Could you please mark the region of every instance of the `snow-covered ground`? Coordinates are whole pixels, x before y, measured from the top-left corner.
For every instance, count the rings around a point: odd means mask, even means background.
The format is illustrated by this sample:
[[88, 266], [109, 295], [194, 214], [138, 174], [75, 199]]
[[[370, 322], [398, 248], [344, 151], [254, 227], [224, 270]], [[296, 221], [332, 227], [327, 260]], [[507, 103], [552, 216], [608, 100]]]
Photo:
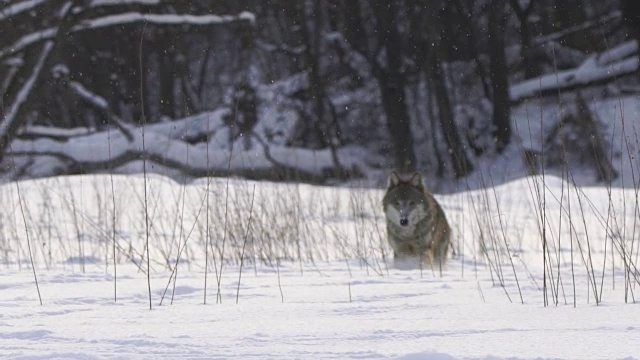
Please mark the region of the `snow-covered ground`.
[[[391, 264], [380, 203], [383, 189], [344, 188], [217, 179], [200, 181], [184, 186], [161, 176], [95, 176], [49, 178], [0, 186], [0, 308], [0, 358], [35, 359], [167, 358], [238, 359], [603, 359], [640, 358], [640, 314], [635, 303], [638, 291], [639, 224], [638, 196], [635, 188], [575, 188], [553, 176], [525, 178], [493, 188], [438, 196], [453, 228], [456, 253], [442, 274], [428, 269], [398, 270]], [[29, 252], [37, 265], [32, 272]]]

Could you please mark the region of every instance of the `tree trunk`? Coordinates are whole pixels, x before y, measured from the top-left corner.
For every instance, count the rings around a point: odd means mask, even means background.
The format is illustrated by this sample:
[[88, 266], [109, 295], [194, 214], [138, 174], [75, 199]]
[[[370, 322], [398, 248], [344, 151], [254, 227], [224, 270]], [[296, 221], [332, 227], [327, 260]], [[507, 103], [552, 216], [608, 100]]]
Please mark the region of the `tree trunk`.
[[394, 1], [383, 4], [373, 1], [372, 5], [377, 23], [377, 31], [379, 43], [385, 52], [386, 63], [382, 66], [377, 65], [377, 59], [373, 59], [375, 73], [380, 87], [383, 108], [385, 112], [387, 126], [395, 153], [395, 162], [400, 172], [411, 172], [416, 170], [416, 158], [414, 148], [414, 141], [410, 125], [410, 120], [406, 102], [405, 90], [406, 82], [405, 75], [402, 70], [403, 60], [403, 52], [400, 35], [396, 22], [397, 10]]
[[438, 115], [443, 133], [448, 152], [450, 155], [453, 166], [453, 173], [456, 178], [460, 178], [469, 174], [473, 170], [473, 166], [469, 160], [464, 150], [454, 118], [446, 84], [446, 79], [440, 59], [437, 57], [433, 59], [431, 76], [434, 84], [434, 89], [436, 100], [438, 107]]
[[366, 56], [369, 54], [368, 40], [366, 32], [363, 25], [363, 21], [361, 13], [360, 2], [357, 0], [350, 0], [343, 3], [345, 20], [344, 27], [344, 34], [354, 49], [360, 53]]
[[[431, 137], [433, 149], [434, 156], [436, 160], [436, 176], [440, 178], [444, 177], [445, 173], [445, 162], [444, 157], [440, 150], [438, 145], [439, 143], [437, 133], [438, 135], [438, 130], [437, 125], [435, 119], [437, 118], [436, 111], [437, 106], [434, 102], [433, 96], [427, 96], [427, 106], [429, 118], [429, 122], [431, 133]], [[427, 94], [435, 93], [433, 81], [430, 81], [430, 76], [426, 73], [424, 82], [427, 89]]]
[[635, 38], [640, 46], [640, 2], [637, 0], [621, 0], [621, 7], [623, 18], [629, 30], [628, 34], [630, 38]]
[[378, 80], [380, 88], [383, 108], [385, 112], [387, 128], [394, 148], [395, 162], [400, 172], [410, 172], [416, 170], [416, 159], [413, 145], [414, 143], [409, 120], [409, 116], [405, 100], [405, 84], [400, 75], [395, 72], [391, 71], [378, 75]]
[[489, 24], [488, 28], [489, 34], [488, 44], [490, 60], [490, 70], [492, 82], [492, 93], [493, 114], [492, 119], [494, 127], [493, 134], [497, 152], [502, 153], [509, 143], [511, 138], [510, 108], [508, 75], [505, 51], [504, 31], [506, 26], [505, 0], [492, 0], [489, 15]]
[[466, 34], [469, 49], [467, 50], [473, 57], [477, 74], [482, 85], [485, 97], [489, 98], [491, 93], [486, 69], [480, 58], [480, 53], [475, 26], [473, 22], [474, 16], [472, 8], [473, 2], [466, 8], [461, 0], [452, 1], [452, 5], [458, 13], [459, 17], [465, 19], [460, 25], [462, 29]]
[[[438, 162], [442, 163], [441, 167], [447, 167], [451, 163], [454, 177], [460, 178], [469, 174], [473, 169], [473, 165], [470, 161], [465, 151], [454, 116], [450, 96], [447, 85], [447, 75], [442, 65], [450, 58], [449, 54], [452, 35], [451, 28], [444, 25], [453, 21], [454, 11], [463, 12], [463, 7], [460, 1], [453, 3], [430, 1], [427, 7], [418, 9], [417, 18], [420, 25], [416, 27], [426, 35], [417, 35], [421, 42], [420, 47], [422, 55], [417, 59], [421, 64], [421, 71], [427, 79], [430, 115], [433, 132], [434, 146], [437, 147], [436, 140], [436, 132], [439, 125], [447, 149], [441, 156], [449, 156], [449, 160], [445, 162], [437, 152]], [[466, 23], [465, 29], [472, 30], [471, 23]], [[437, 173], [442, 174], [444, 169], [439, 168]], [[434, 110], [437, 105], [437, 114]]]
[[526, 79], [534, 78], [542, 74], [542, 70], [535, 58], [535, 53], [534, 49], [532, 45], [532, 38], [530, 26], [528, 23], [528, 19], [526, 17], [522, 19], [520, 31], [521, 45], [521, 52], [523, 60], [524, 74]]
[[319, 6], [320, 2], [315, 1], [305, 0], [301, 10], [305, 24], [301, 28], [303, 40], [305, 44], [305, 61], [309, 86], [311, 109], [309, 116], [310, 123], [310, 129], [315, 145], [323, 148], [329, 144], [331, 135], [327, 131], [328, 125], [327, 113], [325, 105], [326, 97], [325, 85], [321, 73], [320, 63], [321, 57], [320, 40], [320, 29], [321, 13], [322, 9]]
[[531, 25], [529, 22], [529, 16], [533, 8], [534, 0], [531, 0], [525, 7], [521, 7], [519, 0], [511, 0], [511, 6], [515, 13], [520, 23], [520, 31], [521, 53], [524, 71], [524, 75], [526, 79], [534, 78], [542, 74], [542, 70], [541, 68], [535, 59], [534, 49], [532, 43], [532, 34]]
[[[175, 54], [171, 51], [160, 48], [158, 52], [158, 55], [160, 63], [160, 72], [154, 76], [158, 76], [160, 90], [159, 93], [159, 99], [150, 99], [155, 102], [159, 101], [160, 115], [172, 118], [176, 118], [174, 99], [175, 73], [176, 65], [174, 62], [174, 58]], [[150, 121], [153, 122], [160, 121], [160, 118], [151, 118]]]

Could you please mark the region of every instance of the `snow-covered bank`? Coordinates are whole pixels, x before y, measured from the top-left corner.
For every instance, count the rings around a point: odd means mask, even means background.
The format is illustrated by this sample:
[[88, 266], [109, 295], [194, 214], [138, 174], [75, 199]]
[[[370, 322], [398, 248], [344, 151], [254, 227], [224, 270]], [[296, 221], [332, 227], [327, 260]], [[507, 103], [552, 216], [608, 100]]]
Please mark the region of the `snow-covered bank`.
[[[59, 177], [2, 185], [0, 197], [5, 205], [0, 212], [1, 307], [0, 326], [0, 356], [11, 358], [244, 358], [277, 359], [314, 358], [402, 359], [499, 358], [521, 359], [544, 358], [575, 359], [632, 358], [640, 353], [637, 339], [640, 316], [633, 305], [638, 282], [638, 204], [635, 189], [576, 188], [552, 176], [526, 178], [493, 188], [438, 197], [452, 225], [457, 253], [441, 276], [428, 269], [397, 270], [391, 265], [380, 204], [381, 189], [341, 188], [217, 179], [203, 179], [186, 186], [156, 175], [147, 178], [146, 215], [143, 177], [126, 176], [91, 176]], [[29, 246], [34, 259], [43, 306], [39, 304], [29, 257]], [[147, 237], [150, 251], [151, 312], [149, 308], [146, 256]], [[117, 271], [112, 264], [115, 244]]]
[[[501, 288], [492, 286], [484, 271], [477, 278], [470, 272], [462, 279], [458, 264], [441, 278], [415, 271], [392, 271], [382, 277], [368, 273], [353, 262], [350, 274], [344, 262], [304, 267], [304, 274], [294, 265], [281, 265], [279, 281], [275, 269], [265, 268], [244, 274], [237, 305], [236, 301], [238, 267], [228, 267], [222, 279], [222, 304], [216, 304], [215, 280], [209, 290], [208, 305], [203, 305], [203, 272], [181, 270], [172, 306], [167, 298], [161, 307], [158, 302], [168, 278], [168, 273], [153, 274], [154, 311], [148, 311], [144, 278], [133, 269], [123, 269], [118, 281], [119, 302], [113, 303], [113, 277], [100, 270], [83, 273], [47, 272], [40, 277], [45, 305], [36, 305], [32, 281], [28, 272], [3, 272], [0, 279], [4, 289], [0, 295], [3, 313], [0, 323], [0, 355], [4, 358], [27, 359], [98, 359], [109, 358], [132, 359], [301, 359], [626, 359], [638, 358], [640, 347], [637, 342], [639, 317], [636, 306], [607, 301], [603, 306], [587, 305], [543, 308], [537, 300], [524, 305], [509, 303]], [[525, 294], [535, 297], [537, 290], [529, 285]]]

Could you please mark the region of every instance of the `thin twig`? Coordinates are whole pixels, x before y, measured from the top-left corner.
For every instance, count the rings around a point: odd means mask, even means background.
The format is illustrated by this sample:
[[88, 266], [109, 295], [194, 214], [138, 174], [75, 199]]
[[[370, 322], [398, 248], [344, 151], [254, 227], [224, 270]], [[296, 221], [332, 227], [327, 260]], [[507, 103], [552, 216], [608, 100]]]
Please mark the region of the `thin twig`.
[[[40, 305], [43, 305], [41, 294], [39, 287], [37, 275], [33, 256], [30, 238], [28, 228], [27, 220], [25, 214], [24, 208], [22, 202], [22, 197], [19, 182], [15, 181], [20, 209], [23, 219], [26, 237], [29, 255], [31, 265], [33, 273], [36, 288]], [[12, 158], [14, 169], [16, 168], [15, 160]], [[11, 150], [11, 145], [10, 141], [8, 145]]]
[[253, 213], [253, 209], [255, 194], [255, 185], [254, 183], [252, 194], [251, 202], [247, 227], [245, 231], [242, 250], [240, 260], [240, 264], [238, 282], [237, 286], [236, 299], [236, 304], [238, 304], [240, 287], [242, 275], [242, 271], [244, 262], [244, 257], [248, 236], [251, 225], [252, 217]]
[[152, 310], [152, 297], [150, 275], [150, 250], [149, 243], [150, 235], [149, 220], [148, 201], [147, 178], [147, 164], [145, 140], [145, 134], [146, 120], [144, 100], [144, 72], [142, 60], [143, 41], [147, 23], [144, 21], [140, 41], [139, 49], [140, 77], [140, 93], [142, 126], [141, 133], [143, 172], [144, 198], [145, 228], [145, 238], [147, 270], [147, 280], [149, 303], [149, 309]]

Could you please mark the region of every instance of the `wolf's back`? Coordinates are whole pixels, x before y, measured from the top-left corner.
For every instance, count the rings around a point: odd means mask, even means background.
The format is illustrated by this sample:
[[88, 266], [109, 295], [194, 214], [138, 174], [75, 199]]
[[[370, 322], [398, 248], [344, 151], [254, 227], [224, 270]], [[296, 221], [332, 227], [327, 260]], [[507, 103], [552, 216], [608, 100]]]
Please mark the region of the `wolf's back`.
[[438, 261], [444, 264], [448, 256], [448, 249], [450, 245], [451, 230], [445, 214], [438, 202], [431, 194], [426, 193], [425, 196], [429, 204], [430, 209], [428, 212], [432, 218], [429, 228], [429, 234], [430, 246], [429, 250], [431, 261]]

